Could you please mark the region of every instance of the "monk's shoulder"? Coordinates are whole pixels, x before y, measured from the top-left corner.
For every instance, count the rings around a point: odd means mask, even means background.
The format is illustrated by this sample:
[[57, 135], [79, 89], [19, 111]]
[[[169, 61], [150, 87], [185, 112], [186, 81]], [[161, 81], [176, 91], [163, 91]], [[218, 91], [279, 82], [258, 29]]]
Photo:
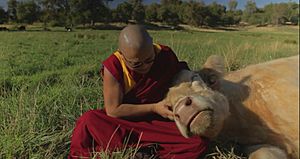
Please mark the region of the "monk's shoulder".
[[115, 54], [114, 52], [113, 54], [112, 54], [106, 59], [102, 62], [102, 67], [105, 67], [116, 79], [120, 82], [123, 76], [122, 71], [122, 66], [118, 58]]
[[169, 46], [161, 44], [158, 44], [162, 52], [173, 52], [171, 48]]

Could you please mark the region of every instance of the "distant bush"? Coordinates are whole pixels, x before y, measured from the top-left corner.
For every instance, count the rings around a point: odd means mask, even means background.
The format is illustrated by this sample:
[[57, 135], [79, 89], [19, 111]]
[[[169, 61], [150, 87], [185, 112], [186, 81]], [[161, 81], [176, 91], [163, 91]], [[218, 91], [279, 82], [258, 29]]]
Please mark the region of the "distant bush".
[[285, 41], [284, 39], [284, 43], [291, 44], [297, 44], [297, 41], [295, 40], [286, 39]]

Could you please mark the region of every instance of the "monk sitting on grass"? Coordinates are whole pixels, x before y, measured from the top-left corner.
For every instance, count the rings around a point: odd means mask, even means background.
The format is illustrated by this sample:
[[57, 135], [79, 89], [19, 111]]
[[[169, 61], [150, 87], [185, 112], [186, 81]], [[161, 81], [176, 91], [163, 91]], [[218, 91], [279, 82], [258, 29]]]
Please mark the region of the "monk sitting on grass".
[[[112, 152], [132, 146], [140, 146], [139, 155], [143, 153], [144, 158], [151, 156], [156, 158], [167, 159], [196, 159], [206, 150], [208, 141], [204, 138], [196, 137], [187, 138], [183, 137], [172, 120], [174, 115], [167, 105], [162, 101], [167, 92], [174, 75], [183, 69], [189, 69], [185, 62], [179, 62], [175, 54], [169, 47], [153, 43], [152, 39], [143, 26], [135, 25], [129, 25], [122, 30], [119, 36], [118, 50], [108, 57], [102, 64], [104, 106], [104, 110], [92, 110], [85, 113], [78, 119], [72, 137], [69, 158], [92, 157], [94, 152], [108, 151]], [[153, 148], [156, 150], [152, 151], [146, 150]]]

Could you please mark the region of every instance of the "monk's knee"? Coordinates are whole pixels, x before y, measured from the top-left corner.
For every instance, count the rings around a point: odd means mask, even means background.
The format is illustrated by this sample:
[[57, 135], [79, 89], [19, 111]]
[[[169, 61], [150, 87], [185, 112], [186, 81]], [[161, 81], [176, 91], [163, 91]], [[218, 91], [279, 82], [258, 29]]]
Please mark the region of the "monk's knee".
[[96, 119], [101, 117], [101, 113], [100, 110], [90, 110], [86, 112], [81, 115], [78, 119], [76, 123], [76, 125], [82, 124], [86, 124], [85, 125], [90, 123], [90, 121], [92, 121], [96, 120]]

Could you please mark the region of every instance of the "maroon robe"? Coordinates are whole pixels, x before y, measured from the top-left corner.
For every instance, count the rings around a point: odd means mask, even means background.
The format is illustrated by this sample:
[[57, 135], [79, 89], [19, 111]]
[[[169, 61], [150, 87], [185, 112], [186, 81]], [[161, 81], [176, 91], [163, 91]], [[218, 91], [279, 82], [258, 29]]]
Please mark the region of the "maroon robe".
[[[151, 114], [143, 117], [138, 120], [131, 121], [107, 116], [104, 110], [92, 110], [83, 114], [78, 120], [72, 136], [69, 158], [77, 158], [81, 156], [89, 156], [94, 152], [104, 151], [107, 150], [112, 151], [123, 148], [127, 146], [137, 146], [146, 147], [150, 145], [156, 145], [157, 157], [168, 159], [172, 158], [177, 159], [196, 159], [206, 150], [208, 141], [205, 139], [199, 137], [185, 138], [181, 135], [174, 122], [163, 118], [158, 115]], [[140, 104], [155, 103], [161, 101], [167, 92], [170, 82], [175, 74], [182, 69], [188, 69], [186, 62], [179, 62], [176, 56], [169, 47], [161, 45], [154, 45], [156, 52], [156, 57], [151, 69], [148, 73], [144, 75], [136, 73], [128, 68], [129, 73], [135, 83], [130, 90], [125, 90], [124, 73], [120, 60], [114, 53], [103, 62], [103, 66], [108, 69], [121, 85], [125, 94], [123, 99], [123, 103]]]

